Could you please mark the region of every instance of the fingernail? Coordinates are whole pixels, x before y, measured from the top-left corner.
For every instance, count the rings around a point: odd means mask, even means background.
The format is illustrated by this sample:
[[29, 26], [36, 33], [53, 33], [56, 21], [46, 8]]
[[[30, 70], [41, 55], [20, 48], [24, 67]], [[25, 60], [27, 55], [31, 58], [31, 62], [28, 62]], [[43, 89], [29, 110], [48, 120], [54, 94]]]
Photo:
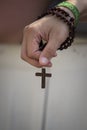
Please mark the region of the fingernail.
[[45, 65], [50, 61], [45, 57], [41, 57], [40, 59], [40, 63]]

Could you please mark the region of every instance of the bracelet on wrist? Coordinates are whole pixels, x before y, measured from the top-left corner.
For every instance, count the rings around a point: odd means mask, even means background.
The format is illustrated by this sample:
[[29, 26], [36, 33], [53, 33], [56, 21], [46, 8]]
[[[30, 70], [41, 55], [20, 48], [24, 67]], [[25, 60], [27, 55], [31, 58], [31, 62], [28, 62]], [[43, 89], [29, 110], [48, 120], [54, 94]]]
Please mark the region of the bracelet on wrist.
[[65, 1], [60, 3], [55, 7], [64, 7], [70, 10], [74, 16], [75, 18], [75, 27], [77, 25], [79, 21], [79, 17], [80, 15], [79, 11], [76, 6], [69, 2]]
[[[57, 7], [53, 7], [53, 8], [48, 9], [46, 13], [42, 14], [42, 15], [38, 17], [41, 18], [47, 15], [50, 15], [54, 16], [54, 15], [66, 24], [69, 28], [69, 34], [65, 41], [62, 43], [58, 49], [58, 50], [62, 50], [67, 48], [72, 45], [70, 44], [73, 42], [75, 35], [75, 26], [74, 25], [75, 19], [68, 14], [70, 13], [68, 13], [59, 7], [55, 8]], [[40, 45], [40, 49], [38, 49], [42, 51], [44, 48], [46, 44], [44, 45], [42, 45], [42, 47]], [[42, 40], [41, 43], [42, 44]]]

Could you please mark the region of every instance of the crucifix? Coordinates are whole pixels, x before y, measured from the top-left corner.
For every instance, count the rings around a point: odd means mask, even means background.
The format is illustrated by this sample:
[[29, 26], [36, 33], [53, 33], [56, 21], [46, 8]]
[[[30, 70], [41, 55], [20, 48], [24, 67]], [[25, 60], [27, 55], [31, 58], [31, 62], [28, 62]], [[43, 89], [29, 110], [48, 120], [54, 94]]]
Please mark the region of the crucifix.
[[49, 73], [46, 73], [46, 72], [45, 68], [42, 68], [42, 72], [40, 74], [39, 72], [34, 74], [37, 76], [41, 76], [42, 78], [41, 83], [41, 87], [44, 88], [45, 88], [45, 78], [47, 77], [51, 77], [53, 75]]

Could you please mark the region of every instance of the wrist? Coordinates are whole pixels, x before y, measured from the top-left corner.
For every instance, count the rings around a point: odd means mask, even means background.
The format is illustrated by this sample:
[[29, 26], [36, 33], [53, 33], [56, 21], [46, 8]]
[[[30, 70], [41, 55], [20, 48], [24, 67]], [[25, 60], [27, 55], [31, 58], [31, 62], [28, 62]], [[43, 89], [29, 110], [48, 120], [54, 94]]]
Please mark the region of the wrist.
[[75, 20], [74, 23], [75, 26], [78, 24], [79, 20], [80, 13], [77, 7], [73, 4], [68, 1], [65, 1], [60, 3], [56, 6], [59, 7], [64, 7], [68, 10], [66, 11], [69, 11], [69, 14], [71, 11], [71, 15], [73, 15]]
[[67, 0], [67, 2], [69, 2], [77, 7], [78, 11], [79, 9], [80, 16], [79, 20], [82, 21], [87, 21], [87, 0]]
[[86, 11], [87, 7], [87, 0], [67, 0], [67, 2], [69, 2], [74, 5], [76, 6], [80, 13], [81, 15], [84, 11], [85, 9]]
[[72, 17], [75, 18], [75, 17], [71, 11], [67, 8], [65, 7], [59, 7], [62, 9], [66, 12]]
[[[64, 27], [67, 26], [68, 26], [68, 35], [65, 40], [66, 41], [63, 41], [58, 49], [58, 50], [62, 50], [68, 48], [70, 46], [71, 46], [72, 43], [74, 39], [75, 35], [75, 21], [74, 17], [71, 17], [69, 13], [67, 12], [69, 11], [65, 11], [66, 9], [65, 10], [59, 7], [53, 7], [49, 9], [48, 9], [45, 13], [40, 16], [39, 18], [41, 18], [48, 15], [48, 16], [52, 16], [57, 17], [60, 22], [61, 20], [61, 23], [64, 23]], [[73, 15], [72, 13], [71, 15]]]

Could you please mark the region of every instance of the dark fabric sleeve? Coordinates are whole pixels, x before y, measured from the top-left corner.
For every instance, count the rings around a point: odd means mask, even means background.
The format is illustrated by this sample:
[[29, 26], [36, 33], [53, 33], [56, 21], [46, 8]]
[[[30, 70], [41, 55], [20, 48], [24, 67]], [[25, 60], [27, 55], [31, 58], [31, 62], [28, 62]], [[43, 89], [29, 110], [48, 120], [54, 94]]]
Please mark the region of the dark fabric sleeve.
[[64, 1], [65, 0], [53, 0], [49, 6], [47, 7], [50, 8], [56, 6], [57, 4]]

